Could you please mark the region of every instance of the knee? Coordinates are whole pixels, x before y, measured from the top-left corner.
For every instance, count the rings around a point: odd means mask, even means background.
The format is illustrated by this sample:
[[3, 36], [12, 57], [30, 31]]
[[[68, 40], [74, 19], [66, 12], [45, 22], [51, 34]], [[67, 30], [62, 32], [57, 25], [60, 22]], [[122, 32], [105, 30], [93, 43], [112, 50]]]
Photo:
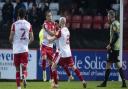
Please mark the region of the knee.
[[76, 68], [75, 64], [74, 66], [73, 64], [72, 69], [75, 70]]
[[51, 68], [53, 72], [55, 70], [56, 70], [57, 65], [54, 63], [53, 63]]
[[116, 64], [116, 67], [119, 69], [123, 67], [119, 64]]
[[46, 60], [47, 58], [46, 54], [45, 56], [44, 54], [42, 57], [42, 60]]
[[111, 64], [109, 63], [106, 64], [106, 69], [110, 69], [111, 68]]

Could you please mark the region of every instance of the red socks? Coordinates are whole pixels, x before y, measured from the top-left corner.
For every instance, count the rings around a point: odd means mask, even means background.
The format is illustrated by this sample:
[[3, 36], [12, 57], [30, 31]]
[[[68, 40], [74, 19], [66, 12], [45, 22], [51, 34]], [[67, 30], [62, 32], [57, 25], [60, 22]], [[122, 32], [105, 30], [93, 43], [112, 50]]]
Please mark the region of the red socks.
[[46, 60], [44, 58], [42, 61], [42, 67], [43, 71], [46, 70]]
[[16, 72], [16, 79], [17, 87], [21, 86], [20, 85], [20, 72]]
[[57, 71], [55, 69], [53, 72], [53, 77], [55, 84], [58, 84], [57, 73]]
[[22, 75], [26, 78], [28, 74], [27, 71], [27, 65], [24, 65], [22, 68]]
[[63, 67], [68, 77], [71, 76], [70, 72], [68, 68], [69, 67]]
[[74, 71], [80, 80], [81, 81], [83, 81], [84, 80], [80, 73], [80, 71], [76, 68]]

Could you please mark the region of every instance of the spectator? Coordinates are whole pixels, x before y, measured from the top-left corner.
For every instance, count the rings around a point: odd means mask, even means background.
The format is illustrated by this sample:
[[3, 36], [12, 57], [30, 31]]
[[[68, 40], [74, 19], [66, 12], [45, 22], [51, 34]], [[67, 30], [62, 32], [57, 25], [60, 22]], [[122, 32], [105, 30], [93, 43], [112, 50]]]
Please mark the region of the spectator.
[[48, 9], [49, 11], [49, 4], [50, 4], [49, 0], [45, 0], [44, 3], [44, 7], [43, 12], [45, 13]]
[[28, 19], [34, 28], [35, 27], [36, 27], [42, 24], [41, 21], [41, 13], [42, 13], [40, 9], [36, 7], [38, 6], [34, 3], [32, 6], [32, 9], [29, 10], [28, 15]]
[[42, 13], [42, 17], [41, 15], [42, 23], [43, 23], [45, 19], [45, 12], [49, 10], [49, 4], [50, 4], [49, 0], [44, 0], [42, 7], [41, 5]]
[[70, 8], [71, 8], [72, 2], [74, 0], [58, 0], [59, 2], [60, 9], [62, 9], [66, 10]]
[[13, 4], [12, 6], [11, 0], [6, 0], [6, 1], [2, 9], [2, 12], [3, 24], [11, 24], [13, 20], [13, 12], [14, 8], [13, 10]]
[[17, 6], [16, 4], [14, 15], [14, 19], [17, 20], [18, 12], [19, 9], [21, 8], [26, 9], [25, 5], [22, 3], [22, 0], [16, 0]]
[[72, 5], [72, 7], [71, 11], [73, 15], [77, 15], [81, 14], [79, 10], [79, 8], [78, 4], [74, 2]]

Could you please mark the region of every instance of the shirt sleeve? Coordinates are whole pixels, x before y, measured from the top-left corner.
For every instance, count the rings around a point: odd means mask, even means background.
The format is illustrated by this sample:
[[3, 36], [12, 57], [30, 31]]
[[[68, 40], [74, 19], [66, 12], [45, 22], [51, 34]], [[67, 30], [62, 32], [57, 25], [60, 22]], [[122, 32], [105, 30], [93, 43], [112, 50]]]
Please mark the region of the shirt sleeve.
[[40, 46], [43, 40], [43, 29], [41, 29], [41, 31], [39, 32], [39, 36]]
[[46, 23], [43, 24], [44, 29], [48, 29], [48, 24]]
[[59, 30], [59, 26], [56, 22], [55, 24], [55, 30], [58, 31]]
[[30, 26], [30, 28], [29, 32], [32, 32], [32, 26]]
[[120, 28], [119, 22], [115, 22], [113, 25], [113, 29], [112, 27], [113, 31], [114, 31], [118, 32]]
[[56, 36], [58, 38], [62, 37], [61, 36], [61, 32], [60, 30]]

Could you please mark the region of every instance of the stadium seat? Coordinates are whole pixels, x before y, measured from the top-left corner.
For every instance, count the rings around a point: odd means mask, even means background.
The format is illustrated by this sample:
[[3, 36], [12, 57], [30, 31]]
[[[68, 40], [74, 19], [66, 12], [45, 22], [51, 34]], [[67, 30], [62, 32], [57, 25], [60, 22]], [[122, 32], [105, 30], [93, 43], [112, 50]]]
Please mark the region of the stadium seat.
[[14, 9], [16, 6], [16, 2], [12, 2]]
[[83, 16], [82, 21], [82, 28], [85, 29], [90, 29], [92, 24], [92, 16]]
[[33, 4], [33, 3], [30, 2], [28, 6], [28, 9], [31, 9]]
[[108, 17], [106, 15], [103, 20], [103, 27], [104, 29], [108, 29], [109, 28], [108, 21]]
[[79, 29], [80, 27], [80, 23], [72, 23], [71, 28], [74, 29]]
[[53, 20], [56, 21], [54, 20], [59, 20], [60, 19], [60, 15], [53, 15]]
[[28, 10], [28, 6], [27, 2], [23, 2], [24, 6], [25, 4], [26, 10]]
[[71, 28], [73, 29], [77, 29], [81, 27], [82, 17], [78, 15], [74, 15], [73, 17], [72, 15]]
[[0, 10], [2, 10], [3, 6], [5, 3], [4, 2], [0, 2]]
[[128, 4], [128, 0], [124, 0], [124, 6], [127, 6]]
[[94, 16], [93, 23], [93, 29], [101, 29], [102, 28], [103, 20], [102, 16]]
[[49, 8], [55, 16], [56, 14], [57, 16], [57, 12], [59, 11], [59, 4], [57, 3], [50, 3]]

